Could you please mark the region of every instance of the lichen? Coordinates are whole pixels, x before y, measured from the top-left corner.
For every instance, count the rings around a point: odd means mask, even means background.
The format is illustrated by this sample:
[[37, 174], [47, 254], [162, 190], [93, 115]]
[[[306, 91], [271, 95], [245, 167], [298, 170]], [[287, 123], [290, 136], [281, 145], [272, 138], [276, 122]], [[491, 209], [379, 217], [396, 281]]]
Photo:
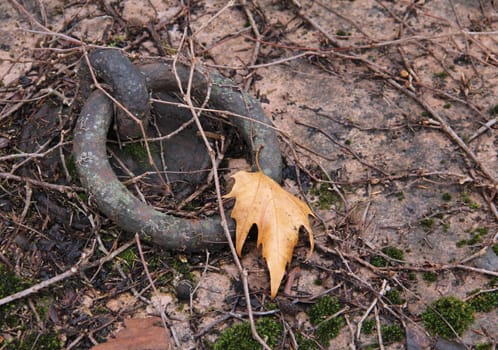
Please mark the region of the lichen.
[[[426, 329], [433, 335], [438, 335], [447, 339], [453, 339], [457, 335], [462, 335], [470, 326], [474, 322], [473, 309], [469, 304], [454, 296], [449, 296], [438, 299], [425, 309], [421, 316]], [[450, 324], [453, 330], [447, 325]]]

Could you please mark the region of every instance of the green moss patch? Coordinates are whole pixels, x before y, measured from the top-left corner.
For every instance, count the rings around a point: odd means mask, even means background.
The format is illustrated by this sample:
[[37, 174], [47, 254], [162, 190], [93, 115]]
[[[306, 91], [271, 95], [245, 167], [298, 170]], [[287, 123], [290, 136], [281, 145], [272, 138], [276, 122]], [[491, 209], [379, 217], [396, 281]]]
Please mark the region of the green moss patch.
[[489, 312], [498, 307], [498, 291], [493, 291], [491, 292], [483, 293], [479, 294], [472, 298], [468, 302], [475, 312]]
[[319, 209], [326, 210], [330, 209], [332, 205], [336, 205], [340, 206], [342, 202], [340, 196], [334, 191], [330, 189], [330, 185], [327, 183], [322, 183], [316, 188], [311, 189], [310, 194], [318, 197], [318, 201], [313, 205]]
[[366, 335], [372, 335], [375, 329], [375, 320], [373, 319], [367, 319], [363, 322], [362, 327], [362, 333]]
[[[239, 323], [223, 331], [214, 345], [214, 350], [252, 350], [261, 349], [261, 345], [252, 337], [249, 321], [244, 321], [246, 322]], [[259, 334], [271, 348], [277, 348], [278, 345], [282, 336], [283, 328], [279, 322], [271, 318], [261, 318], [255, 322], [256, 329]]]
[[[391, 258], [397, 260], [404, 260], [404, 254], [402, 250], [398, 248], [391, 246], [387, 246], [389, 247], [384, 247], [381, 251], [386, 255]], [[378, 255], [377, 255], [370, 257], [370, 262], [373, 266], [380, 267], [385, 267], [391, 265], [391, 264], [387, 259], [382, 256]]]
[[392, 304], [399, 305], [403, 304], [406, 301], [401, 297], [401, 293], [399, 290], [395, 289], [390, 289], [392, 290], [387, 291], [385, 295], [385, 296]]
[[6, 344], [6, 346], [1, 349], [8, 350], [30, 350], [34, 349], [43, 350], [57, 350], [62, 349], [62, 343], [55, 332], [41, 333], [33, 332], [29, 332], [23, 339], [19, 340], [15, 340]]
[[[431, 334], [436, 335], [449, 339], [455, 338], [455, 331], [457, 335], [462, 335], [470, 326], [474, 322], [473, 309], [469, 304], [453, 296], [443, 297], [437, 300], [420, 315], [426, 328]], [[453, 331], [449, 326], [450, 324], [453, 329]]]
[[308, 314], [310, 318], [310, 322], [315, 326], [315, 335], [317, 340], [324, 346], [328, 345], [329, 341], [337, 336], [345, 324], [344, 317], [340, 316], [331, 318], [331, 316], [338, 312], [341, 308], [337, 298], [328, 296], [324, 296], [317, 301], [314, 305], [310, 307]]
[[394, 323], [396, 324], [383, 325], [381, 326], [381, 330], [382, 338], [385, 343], [392, 343], [401, 341], [404, 339], [405, 335], [404, 329], [398, 324]]
[[432, 271], [426, 271], [424, 272], [423, 272], [422, 276], [425, 281], [429, 283], [433, 283], [433, 282], [437, 281], [437, 273], [436, 273]]

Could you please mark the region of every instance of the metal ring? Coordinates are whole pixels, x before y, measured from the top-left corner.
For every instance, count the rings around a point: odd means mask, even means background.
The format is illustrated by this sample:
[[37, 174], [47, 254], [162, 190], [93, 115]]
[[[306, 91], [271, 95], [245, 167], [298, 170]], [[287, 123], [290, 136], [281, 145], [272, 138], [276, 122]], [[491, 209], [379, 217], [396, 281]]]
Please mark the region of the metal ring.
[[[180, 218], [160, 212], [136, 198], [128, 190], [118, 179], [107, 158], [106, 145], [107, 136], [113, 113], [113, 104], [101, 91], [94, 91], [89, 97], [83, 107], [75, 127], [73, 149], [76, 165], [81, 182], [88, 190], [101, 211], [125, 231], [141, 234], [142, 238], [167, 249], [187, 251], [195, 251], [207, 248], [220, 247], [220, 243], [226, 243], [219, 217], [210, 217], [196, 220]], [[211, 88], [210, 106], [245, 116], [248, 118], [232, 118], [245, 141], [254, 153], [262, 146], [259, 162], [263, 171], [277, 181], [281, 180], [282, 161], [276, 133], [269, 125], [271, 124], [257, 101], [237, 88], [233, 82], [216, 73], [211, 73], [208, 80], [202, 73], [196, 71], [193, 80], [192, 95], [201, 101], [205, 98], [209, 83]], [[139, 71], [145, 76], [148, 88], [154, 91], [178, 91], [177, 81], [171, 63], [155, 63], [139, 67]], [[176, 65], [175, 70], [183, 86], [187, 86], [190, 68], [183, 65]]]

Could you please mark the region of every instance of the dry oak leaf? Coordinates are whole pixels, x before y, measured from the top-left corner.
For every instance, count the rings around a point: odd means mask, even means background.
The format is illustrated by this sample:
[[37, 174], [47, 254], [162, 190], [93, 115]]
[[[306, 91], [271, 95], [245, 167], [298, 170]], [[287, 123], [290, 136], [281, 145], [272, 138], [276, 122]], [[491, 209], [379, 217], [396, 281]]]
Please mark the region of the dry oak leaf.
[[286, 191], [276, 182], [262, 172], [250, 172], [240, 171], [232, 176], [235, 180], [234, 188], [223, 198], [235, 198], [236, 200], [231, 216], [236, 222], [236, 249], [239, 257], [250, 229], [255, 224], [258, 229], [258, 235], [257, 246], [262, 245], [262, 255], [266, 260], [270, 274], [271, 298], [275, 297], [285, 272], [286, 265], [291, 262], [293, 250], [298, 240], [299, 230], [302, 225], [307, 230], [310, 242], [310, 251], [308, 257], [312, 254], [314, 243], [313, 235], [309, 221], [309, 215], [314, 216], [310, 208], [302, 201]]

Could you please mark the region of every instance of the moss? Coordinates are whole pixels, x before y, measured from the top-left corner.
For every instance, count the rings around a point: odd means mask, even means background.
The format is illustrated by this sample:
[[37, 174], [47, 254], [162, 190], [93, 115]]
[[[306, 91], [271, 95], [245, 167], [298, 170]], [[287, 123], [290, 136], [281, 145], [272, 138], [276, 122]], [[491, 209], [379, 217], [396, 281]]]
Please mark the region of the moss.
[[493, 245], [492, 248], [492, 249], [496, 256], [497, 255], [498, 257], [498, 243], [497, 243]]
[[383, 267], [388, 266], [388, 261], [383, 257], [379, 255], [375, 255], [370, 258], [370, 264], [371, 264], [376, 267]]
[[392, 290], [387, 291], [385, 295], [385, 296], [391, 303], [395, 305], [399, 305], [403, 304], [405, 300], [401, 297], [401, 293], [399, 290], [395, 289], [390, 289]]
[[123, 259], [126, 264], [127, 265], [131, 267], [138, 258], [136, 253], [133, 247], [131, 247], [127, 249], [120, 254], [119, 255], [120, 258]]
[[434, 73], [434, 77], [442, 80], [446, 79], [448, 77], [448, 73], [446, 71], [442, 71], [440, 72]]
[[415, 271], [409, 271], [408, 274], [408, 279], [412, 281], [416, 281], [417, 279], [417, 275]]
[[488, 228], [484, 227], [479, 227], [474, 230], [475, 233], [481, 235], [481, 236], [483, 235], [487, 235], [489, 232]]
[[[28, 288], [31, 284], [31, 280], [24, 280], [18, 277], [14, 272], [9, 270], [2, 264], [0, 264], [0, 298], [3, 298]], [[13, 327], [18, 323], [18, 319], [14, 310], [16, 310], [19, 304], [15, 302], [0, 306], [0, 329], [8, 327]]]
[[392, 324], [388, 325], [383, 325], [381, 326], [381, 330], [382, 338], [385, 343], [392, 343], [401, 341], [404, 339], [405, 335], [404, 329], [398, 324]]
[[328, 296], [324, 296], [317, 301], [314, 305], [310, 307], [308, 314], [310, 318], [310, 322], [316, 327], [315, 332], [316, 339], [323, 345], [327, 345], [331, 339], [335, 338], [345, 324], [345, 319], [341, 316], [328, 319], [340, 310], [340, 305], [337, 298], [335, 298]]
[[133, 159], [135, 161], [142, 165], [144, 165], [148, 164], [148, 155], [147, 150], [145, 146], [140, 144], [141, 143], [128, 143], [130, 144], [126, 144], [123, 148], [123, 151], [129, 154]]
[[339, 195], [335, 192], [331, 190], [329, 184], [325, 183], [321, 183], [318, 188], [314, 188], [309, 192], [313, 195], [318, 196], [318, 202], [314, 205], [322, 210], [326, 210], [330, 209], [332, 205], [337, 204], [341, 204], [341, 199]]
[[489, 108], [488, 113], [489, 111], [489, 114], [493, 115], [497, 115], [498, 113], [498, 104], [495, 105]]
[[437, 281], [437, 273], [436, 273], [432, 271], [424, 271], [422, 275], [423, 279], [427, 282], [430, 283]]
[[279, 306], [278, 305], [277, 303], [269, 302], [267, 304], [266, 302], [265, 309], [268, 310], [277, 310]]
[[481, 344], [477, 344], [474, 346], [474, 350], [491, 350], [492, 348], [492, 344], [490, 343], [479, 343]]
[[448, 223], [443, 223], [441, 224], [444, 232], [448, 232], [450, 227], [450, 224]]
[[475, 210], [480, 208], [480, 204], [473, 201], [472, 200], [467, 192], [463, 192], [460, 194], [462, 202], [465, 204], [470, 208]]
[[446, 102], [443, 106], [444, 109], [450, 109], [452, 105], [450, 104], [452, 103]]
[[398, 248], [390, 246], [382, 249], [382, 252], [391, 258], [397, 260], [404, 260], [404, 254], [402, 250]]
[[489, 312], [498, 307], [498, 291], [491, 291], [493, 292], [482, 293], [472, 298], [468, 302], [475, 312]]
[[316, 342], [311, 339], [307, 338], [300, 333], [296, 333], [296, 341], [300, 350], [318, 350], [319, 348]]
[[433, 218], [425, 218], [420, 221], [420, 223], [424, 230], [429, 231], [433, 228], [435, 221]]
[[362, 333], [366, 335], [372, 335], [375, 329], [375, 320], [373, 319], [368, 319], [364, 321], [362, 325]]
[[463, 192], [460, 194], [462, 201], [466, 204], [470, 204], [472, 201], [467, 192]]
[[[261, 345], [252, 337], [249, 321], [244, 321], [224, 330], [220, 335], [214, 345], [214, 350], [257, 350], [261, 349]], [[277, 348], [278, 345], [282, 336], [283, 328], [279, 322], [271, 318], [261, 318], [255, 322], [256, 329], [258, 333], [270, 348]]]
[[467, 245], [474, 245], [480, 242], [481, 242], [481, 236], [478, 234], [474, 234], [470, 239], [466, 241]]
[[[386, 247], [384, 247], [381, 251], [386, 255], [391, 258], [397, 260], [404, 260], [404, 254], [402, 250], [398, 248], [390, 246]], [[391, 265], [391, 263], [386, 259], [383, 256], [377, 255], [370, 257], [370, 262], [373, 266], [380, 267], [385, 267]]]
[[467, 244], [467, 240], [463, 239], [464, 240], [458, 240], [460, 241], [456, 242], [456, 246], [459, 248], [460, 248]]
[[405, 198], [404, 192], [400, 191], [401, 192], [397, 192], [395, 195], [399, 201], [403, 201]]
[[452, 198], [451, 194], [447, 192], [446, 192], [442, 194], [441, 198], [442, 200], [447, 202], [451, 200]]
[[73, 154], [69, 154], [66, 158], [65, 156], [66, 165], [67, 171], [68, 169], [69, 174], [73, 179], [77, 179], [78, 177], [78, 175], [75, 162], [74, 160], [74, 156]]
[[448, 339], [452, 339], [456, 336], [447, 324], [448, 322], [458, 335], [462, 335], [470, 326], [474, 322], [473, 309], [469, 304], [452, 295], [448, 297], [443, 297], [437, 300], [421, 314], [421, 317], [427, 330], [432, 334], [441, 336]]
[[336, 35], [341, 36], [349, 36], [352, 34], [342, 29], [340, 29], [336, 31]]
[[474, 209], [472, 210], [476, 210], [480, 209], [480, 204], [475, 202], [471, 202], [473, 203], [470, 203], [469, 208]]
[[33, 349], [46, 350], [55, 350], [62, 349], [62, 343], [55, 332], [41, 333], [33, 332], [29, 332], [26, 336], [19, 340], [17, 339], [9, 343], [1, 349], [10, 350], [29, 350]]

